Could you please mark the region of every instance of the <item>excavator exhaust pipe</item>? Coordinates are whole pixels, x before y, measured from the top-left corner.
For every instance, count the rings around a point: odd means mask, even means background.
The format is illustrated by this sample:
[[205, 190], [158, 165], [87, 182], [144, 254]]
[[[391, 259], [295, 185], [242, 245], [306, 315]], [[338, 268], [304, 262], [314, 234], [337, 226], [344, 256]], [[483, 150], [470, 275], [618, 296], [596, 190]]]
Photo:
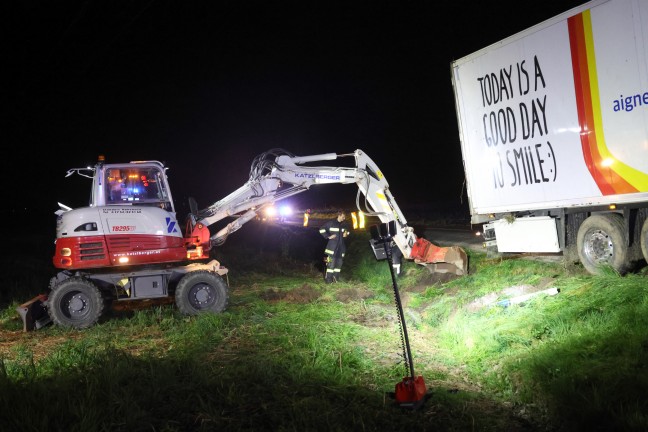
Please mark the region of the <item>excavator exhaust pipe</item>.
[[431, 273], [450, 273], [461, 276], [467, 274], [468, 270], [468, 258], [466, 252], [461, 248], [457, 246], [443, 247], [436, 246], [427, 240], [419, 237], [411, 249], [410, 257], [418, 264], [424, 265]]
[[51, 319], [45, 307], [44, 303], [48, 298], [48, 296], [44, 294], [40, 294], [17, 307], [16, 310], [22, 319], [23, 325], [23, 331], [27, 332], [39, 329], [51, 323]]

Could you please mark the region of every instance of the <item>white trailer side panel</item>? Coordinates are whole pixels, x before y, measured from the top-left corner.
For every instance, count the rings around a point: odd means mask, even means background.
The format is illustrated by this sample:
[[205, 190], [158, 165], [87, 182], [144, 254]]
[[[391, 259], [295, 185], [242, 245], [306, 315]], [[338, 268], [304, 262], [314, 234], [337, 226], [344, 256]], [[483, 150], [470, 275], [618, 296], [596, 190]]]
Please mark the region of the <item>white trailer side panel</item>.
[[471, 211], [472, 215], [553, 208], [648, 201], [648, 3], [644, 0], [610, 0], [590, 2], [452, 63], [452, 76]]

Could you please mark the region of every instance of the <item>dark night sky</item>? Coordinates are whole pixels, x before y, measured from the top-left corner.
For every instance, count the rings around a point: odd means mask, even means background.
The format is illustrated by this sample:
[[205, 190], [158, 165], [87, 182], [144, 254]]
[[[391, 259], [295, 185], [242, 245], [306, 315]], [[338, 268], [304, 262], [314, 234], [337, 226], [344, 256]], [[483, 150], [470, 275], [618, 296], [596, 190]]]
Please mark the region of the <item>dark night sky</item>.
[[[153, 1], [13, 1], [3, 4], [3, 36], [2, 135], [6, 169], [28, 181], [31, 190], [42, 191], [36, 197], [25, 188], [11, 187], [11, 206], [55, 211], [57, 200], [75, 207], [88, 203], [89, 184], [77, 192], [75, 180], [63, 178], [67, 169], [95, 163], [98, 154], [105, 154], [108, 162], [149, 159], [166, 161], [176, 203], [194, 195], [201, 208], [227, 195], [247, 180], [253, 157], [278, 146], [298, 155], [364, 150], [382, 168], [401, 207], [438, 202], [458, 203], [466, 199], [450, 72], [450, 62], [584, 2], [580, 1], [484, 1], [480, 2], [388, 1], [337, 2]], [[299, 196], [310, 206], [332, 204], [336, 193], [353, 203], [357, 189], [352, 186], [322, 186]]]

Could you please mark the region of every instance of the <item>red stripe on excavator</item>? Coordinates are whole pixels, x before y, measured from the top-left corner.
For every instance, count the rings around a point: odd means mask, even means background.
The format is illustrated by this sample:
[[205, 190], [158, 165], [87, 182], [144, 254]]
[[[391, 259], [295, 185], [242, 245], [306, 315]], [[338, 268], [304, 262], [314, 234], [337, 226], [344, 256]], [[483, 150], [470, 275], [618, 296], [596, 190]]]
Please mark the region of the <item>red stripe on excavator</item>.
[[[180, 261], [186, 258], [186, 249], [184, 245], [184, 239], [180, 237], [145, 235], [112, 235], [108, 236], [88, 236], [63, 238], [57, 239], [56, 250], [53, 260], [54, 267], [66, 269], [80, 269], [104, 267], [116, 265], [131, 265], [159, 263]], [[119, 259], [124, 257], [129, 259], [127, 263], [120, 263]], [[70, 253], [65, 255], [60, 252], [64, 249], [69, 249]]]

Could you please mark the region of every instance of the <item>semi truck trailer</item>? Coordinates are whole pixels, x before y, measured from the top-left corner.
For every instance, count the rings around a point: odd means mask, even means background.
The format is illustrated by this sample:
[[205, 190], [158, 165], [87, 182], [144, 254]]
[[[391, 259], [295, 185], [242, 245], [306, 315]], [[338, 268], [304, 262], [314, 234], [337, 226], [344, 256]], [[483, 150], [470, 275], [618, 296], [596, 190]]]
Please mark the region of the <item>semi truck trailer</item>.
[[583, 4], [451, 62], [451, 75], [471, 220], [472, 224], [481, 224], [486, 248], [497, 253], [561, 253], [568, 259], [580, 262], [589, 273], [598, 274], [607, 266], [622, 274], [648, 262], [648, 3], [644, 0], [595, 0]]

